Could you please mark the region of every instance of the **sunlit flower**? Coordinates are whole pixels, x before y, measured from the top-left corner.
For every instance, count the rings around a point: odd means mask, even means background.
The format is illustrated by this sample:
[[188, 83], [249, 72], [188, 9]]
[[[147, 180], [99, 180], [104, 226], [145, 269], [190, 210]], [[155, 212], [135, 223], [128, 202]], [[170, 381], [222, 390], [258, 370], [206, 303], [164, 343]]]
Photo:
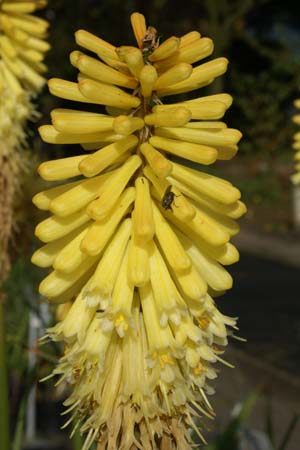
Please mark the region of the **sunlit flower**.
[[69, 181], [37, 194], [33, 200], [37, 207], [53, 214], [37, 226], [36, 235], [45, 243], [31, 258], [36, 265], [53, 269], [40, 285], [40, 293], [56, 304], [73, 301], [62, 321], [48, 331], [51, 339], [65, 342], [65, 352], [54, 372], [72, 386], [72, 392], [65, 404], [76, 429], [86, 434], [84, 450], [97, 440], [99, 449], [189, 449], [191, 441], [189, 429], [194, 428], [201, 435], [195, 419], [199, 414], [212, 418], [214, 414], [206, 395], [215, 392], [209, 382], [218, 375], [212, 364], [218, 361], [228, 364], [220, 355], [227, 344], [228, 326], [235, 327], [235, 320], [220, 314], [213, 298], [232, 287], [232, 278], [224, 267], [239, 260], [238, 250], [228, 241], [239, 231], [235, 220], [245, 213], [246, 207], [240, 200], [240, 191], [229, 182], [199, 170], [199, 165], [209, 165], [218, 160], [229, 160], [236, 154], [241, 133], [220, 121], [233, 100], [228, 94], [211, 95], [170, 104], [162, 102], [162, 98], [192, 91], [209, 84], [226, 70], [228, 62], [224, 57], [197, 64], [213, 52], [213, 42], [194, 31], [179, 38], [173, 36], [160, 44], [154, 27], [146, 27], [144, 16], [135, 12], [130, 18], [139, 47], [123, 46], [117, 48], [82, 29], [75, 34], [77, 44], [94, 55], [75, 50], [70, 56], [71, 64], [79, 70], [77, 83], [55, 78], [48, 82], [52, 94], [71, 101], [82, 102], [83, 109], [54, 109], [51, 114], [52, 124], [40, 127], [41, 137], [48, 143], [80, 144], [84, 150], [81, 154], [43, 163], [37, 170], [46, 181]]
[[[300, 131], [296, 133], [293, 135], [294, 141], [292, 147], [295, 151], [294, 156], [295, 166], [294, 164], [295, 172], [290, 178], [293, 184], [297, 185], [300, 184]], [[300, 125], [300, 114], [297, 114], [293, 116], [293, 122], [298, 125]], [[300, 99], [298, 99], [294, 101], [294, 107], [300, 109]]]

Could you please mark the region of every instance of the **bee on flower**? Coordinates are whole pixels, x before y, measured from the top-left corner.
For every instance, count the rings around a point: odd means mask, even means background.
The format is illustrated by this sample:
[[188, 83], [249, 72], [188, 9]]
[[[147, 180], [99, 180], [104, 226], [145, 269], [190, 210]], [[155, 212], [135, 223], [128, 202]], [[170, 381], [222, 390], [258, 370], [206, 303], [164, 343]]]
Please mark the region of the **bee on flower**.
[[[300, 131], [299, 131], [295, 133], [293, 137], [294, 141], [292, 145], [292, 147], [295, 151], [294, 156], [295, 166], [295, 172], [290, 178], [293, 184], [296, 185], [300, 184]], [[300, 114], [298, 113], [293, 116], [293, 121], [296, 125], [300, 126]], [[298, 99], [294, 101], [294, 107], [298, 109], [300, 109], [300, 99]]]
[[[53, 374], [70, 385], [71, 393], [65, 404], [70, 415], [66, 425], [73, 421], [73, 433], [78, 429], [87, 436], [82, 450], [88, 450], [95, 440], [99, 450], [110, 449], [191, 449], [191, 427], [204, 439], [196, 419], [199, 415], [213, 418], [214, 412], [207, 397], [215, 391], [209, 382], [218, 376], [213, 363], [220, 362], [230, 365], [221, 356], [229, 334], [228, 327], [236, 328], [236, 320], [225, 316], [219, 311], [214, 298], [232, 287], [232, 279], [225, 267], [238, 261], [240, 255], [229, 239], [239, 231], [236, 220], [247, 211], [238, 190], [229, 182], [197, 169], [220, 160], [229, 160], [236, 154], [241, 133], [220, 120], [233, 101], [229, 94], [220, 94], [169, 103], [167, 97], [198, 90], [226, 72], [228, 61], [224, 57], [202, 63], [213, 51], [213, 42], [195, 31], [159, 42], [156, 29], [146, 26], [144, 15], [135, 12], [130, 18], [138, 46], [115, 46], [84, 30], [75, 32], [75, 40], [82, 50], [70, 53], [70, 63], [79, 70], [77, 82], [54, 78], [48, 82], [52, 95], [71, 101], [69, 109], [54, 109], [51, 113], [51, 124], [40, 127], [40, 133], [45, 143], [81, 144], [81, 154], [42, 163], [37, 171], [44, 180], [56, 182], [56, 186], [35, 195], [33, 203], [51, 214], [36, 227], [36, 235], [45, 244], [31, 256], [34, 264], [52, 270], [40, 284], [40, 293], [55, 304], [72, 303], [60, 322], [48, 330], [48, 337], [65, 343], [65, 351]], [[72, 101], [80, 102], [83, 108], [73, 109]]]

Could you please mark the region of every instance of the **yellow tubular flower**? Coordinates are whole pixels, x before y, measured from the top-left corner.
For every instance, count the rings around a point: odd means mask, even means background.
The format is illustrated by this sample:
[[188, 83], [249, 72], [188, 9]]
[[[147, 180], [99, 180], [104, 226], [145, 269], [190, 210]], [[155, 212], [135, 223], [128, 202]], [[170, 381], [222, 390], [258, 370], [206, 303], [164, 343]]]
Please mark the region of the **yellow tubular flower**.
[[[294, 134], [292, 147], [295, 151], [294, 157], [295, 165], [295, 171], [290, 177], [291, 182], [295, 185], [300, 185], [300, 163], [299, 165], [300, 157], [300, 132], [298, 132]], [[300, 126], [300, 115], [299, 113], [293, 116], [293, 121], [296, 125]], [[300, 109], [300, 99], [298, 99], [294, 101], [294, 107], [298, 109]]]
[[[40, 292], [55, 303], [73, 302], [59, 323], [48, 331], [50, 338], [67, 343], [65, 353], [54, 373], [72, 386], [72, 392], [65, 404], [76, 429], [87, 435], [82, 449], [88, 450], [95, 440], [99, 449], [189, 450], [192, 444], [189, 431], [192, 426], [201, 437], [201, 423], [193, 422], [198, 415], [213, 418], [214, 414], [206, 396], [214, 391], [208, 382], [218, 375], [212, 364], [218, 361], [231, 366], [220, 357], [221, 347], [227, 345], [228, 327], [235, 327], [236, 320], [220, 314], [211, 295], [218, 295], [231, 288], [233, 279], [224, 267], [238, 261], [240, 255], [229, 239], [239, 231], [235, 220], [247, 211], [240, 199], [240, 193], [230, 182], [196, 169], [195, 164], [209, 165], [218, 160], [232, 159], [242, 134], [219, 121], [233, 101], [229, 94], [219, 94], [166, 104], [161, 100], [166, 95], [189, 92], [209, 83], [226, 71], [228, 61], [224, 58], [201, 63], [213, 50], [212, 41], [193, 31], [180, 38], [173, 36], [160, 44], [154, 27], [146, 27], [145, 19], [140, 13], [133, 13], [130, 20], [139, 47], [125, 46], [116, 47], [84, 30], [76, 31], [76, 41], [83, 51], [71, 52], [70, 61], [80, 72], [77, 83], [58, 79], [49, 80], [50, 91], [58, 97], [83, 103], [82, 109], [57, 109], [51, 112], [52, 124], [40, 127], [41, 138], [50, 143], [79, 143], [83, 148], [81, 154], [43, 163], [38, 170], [44, 180], [68, 182], [37, 194], [33, 200], [38, 208], [53, 214], [37, 226], [36, 235], [45, 243], [31, 258], [36, 265], [54, 268], [40, 285]], [[89, 103], [98, 105], [89, 113]], [[85, 49], [94, 54], [85, 55]]]

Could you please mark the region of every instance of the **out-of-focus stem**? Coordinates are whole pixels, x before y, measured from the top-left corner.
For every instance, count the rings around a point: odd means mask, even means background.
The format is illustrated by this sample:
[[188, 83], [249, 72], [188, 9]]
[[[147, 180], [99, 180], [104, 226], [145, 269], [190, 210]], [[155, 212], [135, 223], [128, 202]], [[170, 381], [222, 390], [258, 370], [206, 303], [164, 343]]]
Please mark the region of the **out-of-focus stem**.
[[0, 422], [0, 446], [1, 450], [9, 450], [9, 411], [8, 388], [7, 367], [6, 360], [5, 327], [5, 313], [4, 294], [0, 291], [0, 403], [1, 407]]

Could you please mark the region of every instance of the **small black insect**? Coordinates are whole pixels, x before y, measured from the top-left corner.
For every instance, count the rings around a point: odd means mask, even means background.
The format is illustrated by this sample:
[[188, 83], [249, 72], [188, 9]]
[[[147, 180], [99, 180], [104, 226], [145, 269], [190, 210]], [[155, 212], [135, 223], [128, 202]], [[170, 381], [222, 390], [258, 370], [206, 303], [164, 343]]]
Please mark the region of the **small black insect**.
[[174, 198], [176, 195], [171, 191], [172, 187], [173, 186], [169, 185], [165, 192], [165, 193], [162, 200], [162, 207], [166, 210], [171, 209], [171, 205], [174, 200]]

